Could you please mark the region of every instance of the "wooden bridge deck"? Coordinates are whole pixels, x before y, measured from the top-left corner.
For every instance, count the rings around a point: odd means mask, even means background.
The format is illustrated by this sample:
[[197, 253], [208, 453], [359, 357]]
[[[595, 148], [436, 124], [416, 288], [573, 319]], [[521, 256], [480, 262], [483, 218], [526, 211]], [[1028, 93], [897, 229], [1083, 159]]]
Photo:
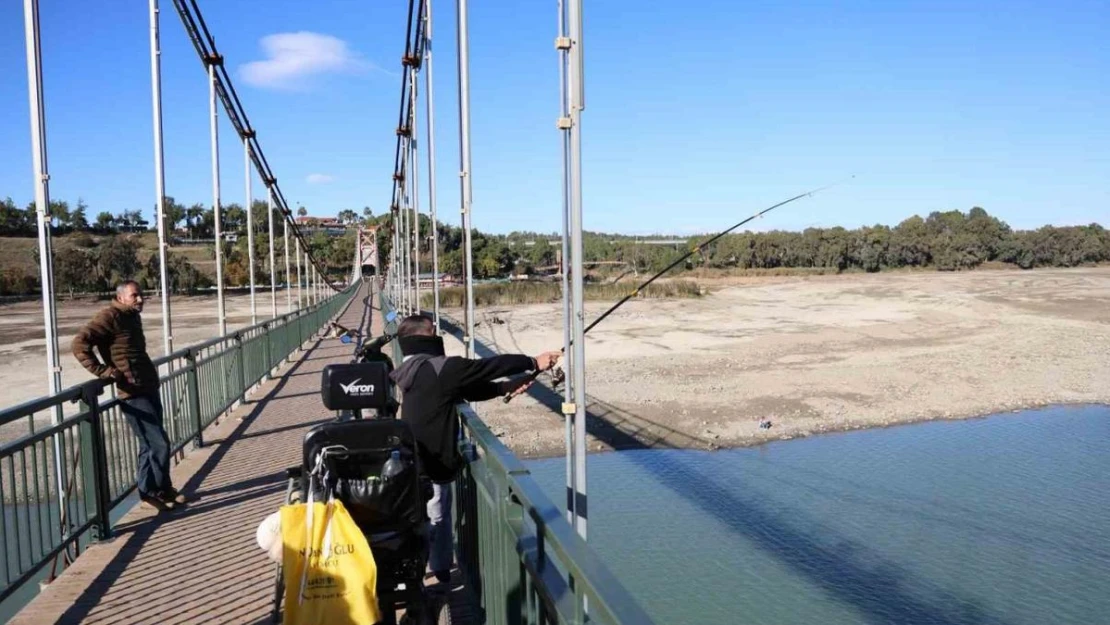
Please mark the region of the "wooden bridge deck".
[[[205, 447], [188, 453], [173, 470], [174, 483], [194, 501], [184, 509], [159, 514], [137, 506], [121, 519], [114, 539], [92, 546], [11, 621], [12, 625], [101, 624], [270, 623], [276, 567], [256, 545], [255, 534], [259, 523], [283, 503], [286, 485], [283, 469], [298, 463], [303, 436], [310, 427], [334, 418], [320, 403], [319, 374], [326, 364], [350, 361], [352, 347], [337, 340], [313, 338], [274, 379], [262, 384], [244, 405], [205, 432]], [[382, 333], [380, 315], [367, 288], [340, 314], [340, 323], [353, 329], [369, 319], [373, 335]], [[472, 611], [465, 589], [456, 589], [450, 596], [456, 623], [467, 622]]]

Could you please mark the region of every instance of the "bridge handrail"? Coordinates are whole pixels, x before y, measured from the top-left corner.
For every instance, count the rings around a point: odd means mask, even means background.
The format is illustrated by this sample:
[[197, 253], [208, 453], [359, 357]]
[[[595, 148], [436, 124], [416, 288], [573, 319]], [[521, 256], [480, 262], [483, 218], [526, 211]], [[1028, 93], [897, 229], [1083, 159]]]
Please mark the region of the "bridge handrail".
[[[64, 554], [70, 560], [78, 555], [91, 529], [93, 541], [112, 536], [111, 510], [134, 491], [138, 444], [121, 411], [114, 384], [105, 380], [90, 380], [55, 393], [0, 410], [0, 426], [10, 429], [25, 418], [30, 432], [0, 444], [0, 600], [4, 601], [48, 565]], [[190, 444], [203, 446], [202, 432], [272, 372], [322, 326], [352, 302], [359, 285], [354, 284], [319, 303], [176, 351], [153, 361], [162, 370], [160, 392], [164, 410], [164, 424], [174, 456]], [[81, 402], [77, 412], [36, 431], [35, 418], [40, 413], [62, 411], [71, 402]], [[104, 402], [99, 397], [107, 387], [110, 393]]]
[[[589, 622], [613, 625], [649, 625], [653, 622], [594, 551], [573, 529], [563, 513], [543, 491], [524, 464], [500, 441], [469, 405], [458, 406], [464, 432], [463, 452], [471, 457], [455, 487], [460, 566], [480, 593], [486, 611], [504, 611], [503, 617], [490, 622], [514, 622], [512, 614], [526, 607], [537, 614], [526, 622], [583, 624], [588, 605]], [[484, 513], [499, 522], [492, 526], [480, 518]], [[518, 593], [519, 608], [510, 604], [514, 592]], [[482, 566], [482, 557], [494, 561], [492, 566]]]
[[[456, 553], [461, 571], [480, 599], [487, 624], [525, 623], [585, 624], [587, 611], [590, 623], [613, 625], [652, 625], [652, 621], [594, 551], [573, 529], [565, 516], [536, 483], [527, 467], [511, 452], [466, 403], [458, 405], [463, 437], [459, 448], [468, 462], [454, 484]], [[383, 312], [395, 309], [384, 288], [380, 300]], [[399, 345], [393, 340], [394, 359], [400, 363]], [[396, 333], [396, 320], [385, 328], [386, 333]]]

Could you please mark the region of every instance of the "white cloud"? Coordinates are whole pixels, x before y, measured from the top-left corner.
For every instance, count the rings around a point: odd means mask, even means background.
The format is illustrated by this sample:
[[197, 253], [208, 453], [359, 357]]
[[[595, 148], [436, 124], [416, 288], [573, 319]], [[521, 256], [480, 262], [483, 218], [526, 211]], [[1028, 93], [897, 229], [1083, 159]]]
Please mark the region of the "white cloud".
[[335, 177], [331, 175], [319, 173], [311, 173], [306, 178], [306, 182], [310, 184], [326, 184], [334, 181]]
[[291, 33], [278, 33], [263, 37], [260, 44], [268, 59], [244, 63], [240, 68], [240, 74], [247, 83], [258, 87], [289, 90], [300, 90], [306, 88], [309, 78], [325, 74], [362, 74], [377, 68], [374, 64], [364, 59], [349, 47], [347, 42], [332, 36], [306, 31]]

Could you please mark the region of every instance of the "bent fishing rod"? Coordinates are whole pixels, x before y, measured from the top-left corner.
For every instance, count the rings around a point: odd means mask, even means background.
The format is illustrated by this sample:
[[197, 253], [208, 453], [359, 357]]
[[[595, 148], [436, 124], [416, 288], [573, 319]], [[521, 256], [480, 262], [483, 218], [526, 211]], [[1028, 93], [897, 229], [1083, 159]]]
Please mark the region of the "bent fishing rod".
[[[712, 243], [742, 226], [780, 207], [798, 200], [812, 196], [820, 192], [839, 185], [845, 181], [841, 181], [811, 190], [782, 201], [755, 213], [698, 245], [663, 269], [653, 275], [608, 309], [586, 327], [582, 334], [584, 335], [656, 280], [680, 264], [693, 255], [702, 251]], [[531, 382], [538, 378], [541, 372], [537, 371], [530, 374], [526, 384]], [[508, 404], [515, 395], [510, 393], [503, 396], [503, 402]], [[856, 176], [853, 175], [844, 180], [850, 180]], [[565, 352], [566, 346], [561, 351]], [[558, 383], [558, 375], [555, 382]]]

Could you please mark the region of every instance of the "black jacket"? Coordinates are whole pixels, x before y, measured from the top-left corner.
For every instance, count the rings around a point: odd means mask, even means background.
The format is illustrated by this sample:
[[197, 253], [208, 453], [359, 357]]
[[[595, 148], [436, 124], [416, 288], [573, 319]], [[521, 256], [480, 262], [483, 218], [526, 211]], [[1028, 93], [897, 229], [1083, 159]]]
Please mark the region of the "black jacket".
[[454, 480], [463, 462], [456, 443], [458, 436], [458, 419], [455, 406], [462, 401], [484, 401], [498, 396], [506, 391], [506, 386], [493, 380], [534, 370], [535, 359], [522, 355], [504, 355], [475, 360], [458, 357], [431, 356], [419, 354], [403, 362], [391, 375], [401, 392], [401, 418], [411, 425], [424, 471], [433, 482], [442, 483]]

